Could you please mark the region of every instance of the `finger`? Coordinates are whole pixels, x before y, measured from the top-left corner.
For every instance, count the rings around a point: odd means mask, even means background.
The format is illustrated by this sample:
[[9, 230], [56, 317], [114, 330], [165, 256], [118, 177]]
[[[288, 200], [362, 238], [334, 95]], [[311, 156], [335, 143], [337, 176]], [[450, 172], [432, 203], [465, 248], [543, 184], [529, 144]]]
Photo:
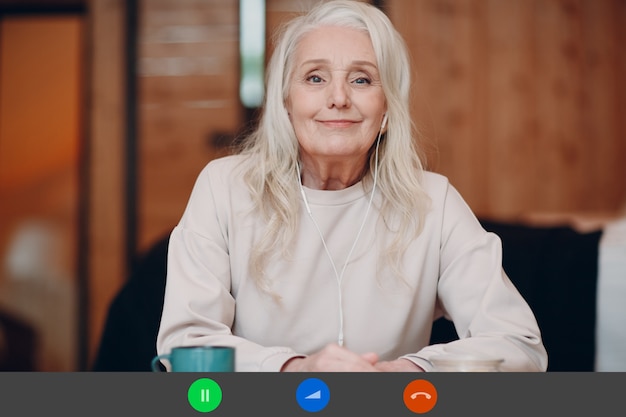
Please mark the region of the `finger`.
[[366, 352], [368, 353], [361, 354], [361, 358], [373, 365], [377, 363], [379, 360], [379, 355], [374, 352]]

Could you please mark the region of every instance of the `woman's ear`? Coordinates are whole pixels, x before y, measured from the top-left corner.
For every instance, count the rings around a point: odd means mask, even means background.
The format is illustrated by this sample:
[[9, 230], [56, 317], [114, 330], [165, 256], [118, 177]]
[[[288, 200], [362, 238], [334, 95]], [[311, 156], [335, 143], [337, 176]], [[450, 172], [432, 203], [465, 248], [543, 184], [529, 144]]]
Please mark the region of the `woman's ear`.
[[283, 106], [285, 110], [286, 111], [289, 118], [291, 119], [290, 106], [290, 104], [288, 100], [286, 100], [283, 102]]

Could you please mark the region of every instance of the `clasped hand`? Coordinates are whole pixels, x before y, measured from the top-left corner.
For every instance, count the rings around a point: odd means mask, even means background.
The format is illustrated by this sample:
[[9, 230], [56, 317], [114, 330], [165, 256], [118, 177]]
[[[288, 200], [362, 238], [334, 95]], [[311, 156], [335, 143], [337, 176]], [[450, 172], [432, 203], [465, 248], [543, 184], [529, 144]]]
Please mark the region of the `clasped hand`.
[[336, 344], [329, 344], [321, 350], [307, 357], [297, 357], [289, 360], [280, 371], [287, 372], [418, 372], [423, 371], [420, 367], [408, 360], [402, 358], [390, 361], [380, 361], [378, 354], [371, 352], [358, 354]]

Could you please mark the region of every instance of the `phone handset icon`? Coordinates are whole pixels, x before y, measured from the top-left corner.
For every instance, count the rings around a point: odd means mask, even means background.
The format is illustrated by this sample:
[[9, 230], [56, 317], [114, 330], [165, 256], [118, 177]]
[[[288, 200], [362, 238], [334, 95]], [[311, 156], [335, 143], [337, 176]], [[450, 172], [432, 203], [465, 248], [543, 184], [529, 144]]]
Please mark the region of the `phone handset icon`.
[[428, 412], [434, 408], [438, 400], [438, 394], [436, 389], [433, 384], [426, 380], [419, 379], [410, 382], [405, 388], [403, 392], [403, 400], [406, 407], [411, 411], [415, 413], [422, 414]]
[[427, 399], [431, 399], [431, 394], [422, 391], [418, 391], [411, 394], [410, 397], [412, 399], [416, 399], [419, 395], [423, 396]]

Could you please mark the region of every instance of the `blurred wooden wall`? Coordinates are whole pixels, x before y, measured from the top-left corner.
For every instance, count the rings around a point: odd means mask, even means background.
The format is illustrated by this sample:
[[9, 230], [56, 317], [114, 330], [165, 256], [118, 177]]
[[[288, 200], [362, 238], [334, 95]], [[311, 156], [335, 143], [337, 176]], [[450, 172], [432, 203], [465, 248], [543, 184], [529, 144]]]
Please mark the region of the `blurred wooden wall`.
[[512, 219], [529, 212], [546, 211], [613, 211], [626, 203], [626, 50], [626, 2], [622, 0], [425, 0], [412, 1], [388, 0], [388, 13], [408, 43], [416, 71], [413, 114], [428, 143], [436, 146], [438, 153], [431, 153], [431, 168], [448, 176], [479, 215], [496, 218]]
[[[626, 201], [626, 53], [626, 0], [386, 0], [378, 1], [408, 42], [414, 66], [413, 116], [425, 139], [431, 169], [447, 175], [479, 216], [512, 220], [528, 212], [549, 211], [574, 212], [617, 211]], [[182, 214], [197, 174], [208, 161], [228, 152], [222, 145], [245, 127], [246, 114], [239, 101], [238, 2], [229, 0], [139, 0], [137, 64], [137, 224], [137, 252], [141, 252], [171, 230]], [[103, 68], [94, 63], [92, 87], [100, 92], [91, 133], [98, 146], [92, 150], [96, 172], [93, 191], [102, 206], [92, 218], [97, 235], [91, 238], [101, 244], [93, 247], [91, 327], [91, 351], [97, 343], [108, 303], [124, 278], [123, 241], [126, 233], [123, 206], [124, 167], [123, 132], [124, 115], [124, 83], [117, 70], [124, 64], [119, 13], [123, 12], [123, 1], [93, 1], [96, 36], [101, 52], [94, 55]], [[315, 3], [310, 0], [266, 0], [268, 36], [284, 20]], [[116, 195], [109, 192], [119, 185]]]

